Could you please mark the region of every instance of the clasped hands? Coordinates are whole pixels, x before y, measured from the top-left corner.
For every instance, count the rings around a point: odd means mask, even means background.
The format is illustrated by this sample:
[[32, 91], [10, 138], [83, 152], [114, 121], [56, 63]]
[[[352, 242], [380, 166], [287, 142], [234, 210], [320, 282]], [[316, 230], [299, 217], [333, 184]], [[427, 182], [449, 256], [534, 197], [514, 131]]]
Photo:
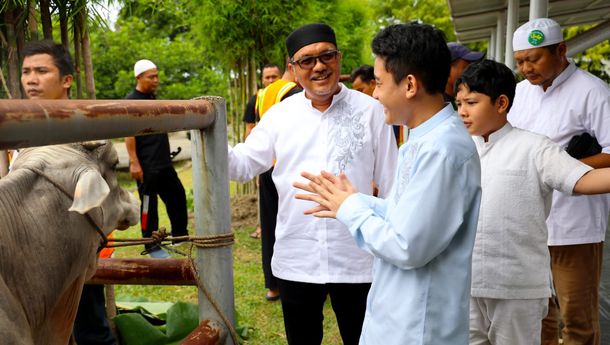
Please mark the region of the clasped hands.
[[311, 193], [309, 194], [295, 194], [296, 199], [312, 201], [319, 205], [304, 211], [304, 214], [322, 218], [335, 218], [338, 210], [347, 197], [357, 192], [357, 190], [352, 184], [344, 173], [337, 176], [323, 170], [318, 176], [304, 171], [300, 174], [310, 182], [308, 183], [294, 182], [293, 185], [296, 188]]

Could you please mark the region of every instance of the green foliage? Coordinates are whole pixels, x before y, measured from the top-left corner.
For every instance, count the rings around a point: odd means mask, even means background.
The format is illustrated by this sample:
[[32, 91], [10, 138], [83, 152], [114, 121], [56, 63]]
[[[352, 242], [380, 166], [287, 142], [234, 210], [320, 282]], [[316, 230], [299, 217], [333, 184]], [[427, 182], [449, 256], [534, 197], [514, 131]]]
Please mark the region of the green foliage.
[[372, 64], [373, 58], [370, 47], [370, 43], [375, 33], [374, 23], [372, 19], [373, 12], [365, 1], [353, 0], [339, 0], [331, 2], [323, 1], [316, 3], [314, 2], [310, 3], [310, 7], [317, 6], [318, 12], [312, 9], [310, 18], [307, 18], [302, 24], [310, 22], [325, 22], [332, 26], [336, 33], [338, 45], [343, 54], [342, 67], [342, 73], [349, 74], [355, 68], [365, 63]]
[[[135, 81], [133, 73], [133, 65], [137, 60], [145, 58], [152, 60], [158, 66], [161, 83], [157, 94], [160, 99], [188, 99], [203, 95], [210, 95], [227, 96], [226, 87], [222, 73], [205, 59], [206, 53], [188, 31], [179, 32], [174, 25], [169, 25], [164, 31], [158, 23], [150, 29], [148, 21], [138, 17], [121, 19], [116, 23], [114, 31], [108, 31], [101, 27], [97, 28], [92, 34], [93, 63], [97, 90], [99, 99], [123, 99], [135, 85]], [[157, 13], [166, 13], [164, 10]]]
[[167, 312], [167, 316], [166, 333], [169, 341], [174, 341], [183, 339], [185, 337], [197, 327], [199, 323], [199, 314], [197, 305], [183, 302], [178, 302], [171, 307]]
[[[168, 310], [158, 317], [140, 306], [130, 310], [123, 310], [123, 313], [117, 316], [113, 319], [118, 329], [122, 344], [127, 345], [166, 345], [176, 343], [182, 340], [198, 326], [199, 322], [198, 305], [190, 303], [178, 302], [171, 306]], [[159, 321], [164, 324], [159, 325]]]
[[122, 314], [117, 316], [113, 319], [118, 330], [121, 340], [121, 344], [128, 345], [164, 345], [168, 343], [168, 336], [148, 322], [141, 314], [135, 313], [130, 313], [128, 314]]
[[446, 0], [371, 0], [371, 7], [376, 8], [375, 15], [379, 29], [389, 25], [401, 22], [407, 22], [415, 20], [430, 24], [435, 26], [444, 32], [448, 41], [455, 41], [455, 36], [453, 26], [450, 19], [450, 15]]
[[184, 33], [190, 31], [190, 27], [189, 23], [191, 19], [190, 11], [192, 8], [191, 1], [183, 0], [126, 0], [119, 14], [119, 18], [123, 20], [131, 18], [140, 18], [146, 27], [146, 31], [155, 37], [167, 37], [171, 40]]
[[[610, 84], [610, 41], [607, 40], [595, 46], [590, 48], [583, 52], [574, 56], [574, 61], [577, 66], [595, 75]], [[592, 28], [594, 26], [579, 26], [568, 28], [563, 30], [565, 39], [567, 40]]]
[[273, 62], [283, 66], [285, 53], [284, 39], [294, 27], [294, 23], [298, 21], [303, 15], [303, 1], [284, 2], [278, 1], [228, 0], [210, 1], [206, 0], [197, 0], [197, 20], [194, 24], [195, 31], [203, 45], [207, 45], [209, 51], [221, 64], [225, 70], [231, 70], [253, 58], [259, 68], [266, 63]]

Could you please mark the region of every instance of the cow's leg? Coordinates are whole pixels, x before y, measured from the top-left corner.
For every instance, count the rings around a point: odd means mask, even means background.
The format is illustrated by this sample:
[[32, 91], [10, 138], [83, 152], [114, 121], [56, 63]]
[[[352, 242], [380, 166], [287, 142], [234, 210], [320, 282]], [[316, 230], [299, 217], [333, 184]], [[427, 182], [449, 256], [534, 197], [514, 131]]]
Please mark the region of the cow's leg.
[[36, 344], [45, 345], [64, 345], [68, 343], [73, 330], [73, 326], [77, 311], [83, 286], [85, 281], [85, 275], [83, 274], [67, 287], [65, 291], [60, 297], [57, 304], [50, 314], [47, 320], [47, 324], [43, 331], [37, 335]]
[[34, 343], [32, 336], [31, 326], [28, 322], [27, 318], [21, 304], [14, 296], [8, 288], [5, 282], [0, 278], [0, 302], [0, 341], [2, 344], [13, 345], [33, 345]]

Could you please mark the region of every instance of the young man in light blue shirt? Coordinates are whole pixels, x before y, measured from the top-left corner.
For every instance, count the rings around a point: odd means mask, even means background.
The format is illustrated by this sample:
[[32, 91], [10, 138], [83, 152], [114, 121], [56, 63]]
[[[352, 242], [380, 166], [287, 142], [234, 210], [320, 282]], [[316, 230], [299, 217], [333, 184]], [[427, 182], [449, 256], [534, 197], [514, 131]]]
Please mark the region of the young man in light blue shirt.
[[386, 124], [406, 125], [409, 129], [405, 144], [400, 148], [394, 185], [388, 198], [384, 200], [358, 193], [345, 174], [335, 176], [327, 172], [316, 175], [304, 172], [305, 180], [295, 182], [294, 186], [314, 194], [299, 194], [296, 198], [319, 203], [305, 212], [318, 217], [336, 218], [347, 225], [358, 246], [375, 256], [374, 277], [368, 300], [360, 344], [409, 345], [445, 345], [468, 344], [468, 324], [472, 250], [475, 237], [480, 199], [480, 162], [474, 143], [450, 104], [444, 102], [443, 93], [449, 72], [450, 56], [443, 33], [429, 25], [413, 23], [389, 26], [373, 39], [372, 49], [376, 55], [375, 64], [376, 88], [373, 94], [384, 106]]

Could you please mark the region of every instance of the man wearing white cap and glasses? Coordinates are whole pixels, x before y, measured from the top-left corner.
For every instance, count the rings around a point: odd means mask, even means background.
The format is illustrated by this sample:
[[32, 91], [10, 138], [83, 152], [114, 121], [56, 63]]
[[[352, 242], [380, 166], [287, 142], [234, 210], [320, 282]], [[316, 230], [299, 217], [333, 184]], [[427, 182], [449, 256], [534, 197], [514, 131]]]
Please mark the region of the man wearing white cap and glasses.
[[[157, 195], [164, 201], [171, 226], [171, 233], [173, 237], [188, 235], [187, 228], [187, 212], [185, 190], [172, 165], [168, 135], [164, 133], [156, 134], [126, 138], [125, 142], [129, 156], [131, 176], [137, 181], [139, 195], [142, 204], [141, 209], [142, 216], [141, 220], [142, 232], [143, 237], [151, 237], [153, 231], [158, 230]], [[151, 60], [138, 60], [134, 66], [134, 73], [137, 83], [135, 88], [125, 99], [131, 99], [152, 100], [156, 99], [155, 93], [159, 85], [158, 69]], [[166, 258], [170, 255], [160, 247], [146, 245], [146, 251], [152, 258]]]
[[[547, 136], [565, 148], [574, 157], [595, 168], [610, 167], [610, 89], [606, 83], [578, 67], [566, 57], [566, 47], [559, 24], [550, 19], [542, 18], [529, 21], [517, 29], [513, 36], [513, 50], [518, 69], [526, 79], [518, 84], [513, 105], [508, 118], [514, 126]], [[569, 196], [554, 191], [552, 206], [547, 222], [549, 232], [548, 243], [551, 256], [551, 267], [556, 296], [550, 300], [548, 317], [542, 323], [542, 345], [558, 344], [559, 317], [563, 323], [562, 336], [564, 345], [600, 344], [598, 298], [603, 252], [603, 244], [610, 206], [610, 200], [607, 195], [586, 196]]]

